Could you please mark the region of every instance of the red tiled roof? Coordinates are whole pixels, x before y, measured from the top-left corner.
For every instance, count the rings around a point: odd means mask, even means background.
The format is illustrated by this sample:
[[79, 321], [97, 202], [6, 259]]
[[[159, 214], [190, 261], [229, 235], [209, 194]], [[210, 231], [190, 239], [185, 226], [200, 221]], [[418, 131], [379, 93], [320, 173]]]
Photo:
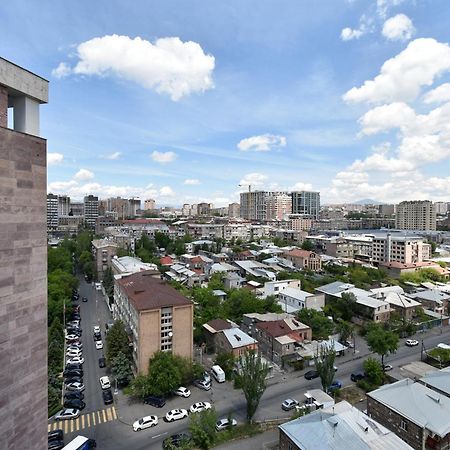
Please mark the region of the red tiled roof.
[[161, 258], [160, 259], [160, 264], [163, 265], [171, 265], [173, 263], [173, 259], [169, 256], [165, 256]]
[[277, 321], [260, 322], [256, 324], [256, 327], [261, 329], [265, 331], [265, 332], [273, 337], [277, 337], [289, 334], [292, 330], [286, 323], [284, 320], [275, 320]]
[[216, 331], [220, 331], [233, 328], [233, 327], [228, 321], [221, 319], [214, 319], [209, 321], [206, 325], [208, 325]]
[[289, 255], [288, 256], [296, 257], [309, 258], [313, 253], [313, 252], [301, 249], [293, 249], [285, 254]]
[[149, 270], [136, 273], [117, 280], [118, 283], [132, 303], [136, 310], [141, 311], [157, 309], [167, 306], [180, 306], [193, 304], [192, 302], [181, 294], [166, 282], [161, 280], [159, 272]]

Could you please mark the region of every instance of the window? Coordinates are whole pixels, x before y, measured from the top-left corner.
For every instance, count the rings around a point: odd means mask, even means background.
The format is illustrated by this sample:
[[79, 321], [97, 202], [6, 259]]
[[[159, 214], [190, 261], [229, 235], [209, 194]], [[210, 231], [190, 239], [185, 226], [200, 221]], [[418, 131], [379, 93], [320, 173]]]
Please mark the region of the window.
[[407, 431], [408, 429], [408, 425], [406, 421], [402, 420], [401, 419], [400, 427], [402, 430]]

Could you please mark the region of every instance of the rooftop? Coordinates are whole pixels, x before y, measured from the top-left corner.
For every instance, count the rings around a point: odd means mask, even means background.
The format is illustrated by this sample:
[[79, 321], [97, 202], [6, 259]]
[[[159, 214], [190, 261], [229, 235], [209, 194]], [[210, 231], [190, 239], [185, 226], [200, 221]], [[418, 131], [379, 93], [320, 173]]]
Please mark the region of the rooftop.
[[251, 345], [257, 343], [257, 341], [238, 328], [229, 328], [231, 329], [226, 329], [222, 331], [225, 336], [229, 342], [232, 348], [239, 348], [245, 346]]
[[222, 319], [213, 319], [203, 325], [207, 330], [213, 333], [215, 333], [224, 330], [233, 328], [233, 324], [230, 322], [226, 320]]
[[437, 371], [430, 372], [421, 378], [420, 377], [420, 382], [433, 389], [439, 391], [443, 393], [448, 397], [450, 397], [450, 367], [448, 367]]

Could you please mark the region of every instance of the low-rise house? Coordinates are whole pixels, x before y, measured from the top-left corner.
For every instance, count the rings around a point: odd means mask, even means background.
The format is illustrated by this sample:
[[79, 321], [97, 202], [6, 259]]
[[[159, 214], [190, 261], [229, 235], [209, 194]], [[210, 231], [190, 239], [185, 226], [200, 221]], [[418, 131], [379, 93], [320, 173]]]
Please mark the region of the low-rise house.
[[224, 285], [225, 289], [229, 290], [234, 289], [239, 289], [243, 286], [242, 285], [245, 280], [236, 273], [234, 272], [228, 272], [224, 279]]
[[122, 276], [126, 276], [137, 272], [150, 270], [157, 271], [158, 269], [156, 265], [151, 263], [144, 263], [140, 258], [128, 256], [120, 257], [115, 256], [112, 260], [111, 267], [112, 265], [113, 274], [119, 276], [119, 278]]
[[287, 288], [291, 288], [300, 289], [301, 287], [301, 281], [296, 279], [290, 279], [286, 280], [280, 280], [270, 281], [265, 283], [261, 293], [262, 299], [272, 295], [276, 297]]
[[258, 351], [258, 341], [244, 332], [237, 327], [222, 330], [215, 335], [215, 353], [231, 353], [237, 358], [243, 356], [248, 351], [253, 350]]
[[202, 325], [202, 329], [206, 344], [208, 349], [215, 351], [216, 345], [216, 335], [220, 332], [224, 330], [233, 328], [238, 326], [230, 320], [218, 319], [214, 319]]
[[302, 309], [306, 308], [321, 311], [325, 304], [325, 294], [312, 294], [303, 290], [290, 287], [288, 287], [280, 292], [278, 298], [278, 303], [282, 308], [284, 312], [293, 314]]
[[174, 281], [180, 282], [181, 284], [185, 284], [190, 287], [200, 284], [203, 278], [200, 274], [196, 272], [189, 269], [186, 265], [180, 264], [173, 264], [168, 271], [164, 272], [164, 277], [169, 280]]
[[229, 264], [225, 262], [220, 262], [222, 263], [214, 263], [210, 266], [209, 271], [209, 275], [211, 275], [215, 273], [230, 273], [232, 272], [237, 273], [239, 272], [239, 268], [233, 265]]
[[414, 272], [423, 269], [427, 268], [432, 269], [436, 271], [441, 275], [447, 277], [449, 276], [449, 270], [443, 268], [438, 264], [434, 262], [430, 261], [425, 261], [414, 263], [404, 263], [393, 261], [392, 262], [380, 263], [379, 267], [385, 269], [389, 275], [395, 278], [400, 278], [402, 274]]
[[438, 393], [450, 398], [450, 367], [447, 367], [440, 370], [431, 371], [427, 373], [421, 378], [418, 381], [429, 388], [432, 389]]
[[367, 411], [369, 416], [394, 432], [414, 449], [419, 450], [433, 449], [438, 450], [448, 450], [450, 443], [450, 398], [440, 394], [420, 383], [416, 383], [412, 380], [407, 378], [394, 383], [385, 385], [367, 394]]
[[279, 450], [392, 450], [411, 450], [413, 448], [384, 426], [374, 420], [346, 401], [342, 401], [332, 406], [323, 408], [283, 424], [279, 426], [280, 433], [279, 444]]
[[416, 316], [416, 312], [417, 308], [423, 309], [421, 303], [403, 294], [398, 293], [394, 292], [389, 292], [384, 299], [390, 306], [391, 310], [399, 312], [403, 320], [407, 321], [411, 321]]
[[314, 272], [320, 271], [322, 268], [322, 262], [320, 257], [317, 253], [296, 248], [291, 250], [284, 253], [283, 255], [287, 260], [291, 261], [296, 268], [304, 270], [310, 270]]
[[203, 273], [208, 274], [213, 263], [213, 260], [208, 257], [204, 255], [193, 255], [185, 254], [180, 256], [180, 261], [185, 264], [189, 269], [198, 273]]
[[448, 305], [450, 297], [450, 294], [437, 289], [427, 289], [408, 295], [412, 298], [420, 302], [425, 309], [429, 309], [438, 313], [446, 313], [448, 310]]
[[241, 260], [239, 261], [234, 261], [234, 265], [239, 268], [240, 274], [241, 276], [245, 276], [249, 275], [257, 277], [265, 278], [271, 280], [276, 280], [276, 275], [269, 266], [263, 264], [256, 261]]
[[294, 316], [290, 314], [282, 313], [263, 313], [265, 314], [257, 313], [247, 313], [243, 315], [243, 319], [241, 325], [241, 329], [251, 336], [255, 336], [255, 325], [261, 322], [266, 322], [294, 318]]

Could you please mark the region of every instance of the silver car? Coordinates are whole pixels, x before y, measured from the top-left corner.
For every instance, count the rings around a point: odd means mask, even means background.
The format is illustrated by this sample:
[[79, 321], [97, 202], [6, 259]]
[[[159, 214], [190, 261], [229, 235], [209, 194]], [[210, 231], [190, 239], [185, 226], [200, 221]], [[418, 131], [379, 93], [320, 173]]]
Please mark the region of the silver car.
[[58, 412], [55, 416], [55, 420], [64, 420], [73, 419], [77, 418], [80, 414], [80, 410], [77, 409], [67, 408]]

